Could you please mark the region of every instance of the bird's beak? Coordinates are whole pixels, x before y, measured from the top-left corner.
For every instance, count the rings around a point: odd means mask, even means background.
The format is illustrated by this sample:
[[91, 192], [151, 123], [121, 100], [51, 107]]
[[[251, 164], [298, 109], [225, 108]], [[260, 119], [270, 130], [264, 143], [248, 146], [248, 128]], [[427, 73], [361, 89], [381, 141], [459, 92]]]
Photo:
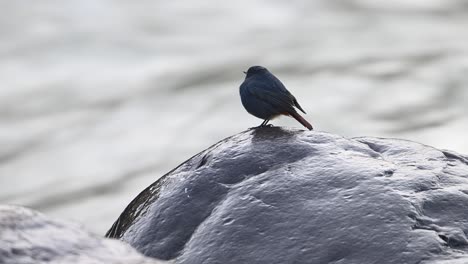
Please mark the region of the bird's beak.
[[247, 74], [247, 72], [245, 71], [242, 72], [245, 74]]

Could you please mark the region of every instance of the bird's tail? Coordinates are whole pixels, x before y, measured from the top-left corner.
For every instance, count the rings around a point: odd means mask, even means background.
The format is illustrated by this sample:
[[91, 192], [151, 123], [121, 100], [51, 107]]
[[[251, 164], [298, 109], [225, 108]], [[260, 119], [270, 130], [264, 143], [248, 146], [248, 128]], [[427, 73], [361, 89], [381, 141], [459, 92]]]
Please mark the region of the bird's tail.
[[296, 112], [295, 111], [288, 114], [294, 118], [305, 127], [310, 130], [313, 130], [313, 128], [311, 124], [307, 121], [300, 115]]

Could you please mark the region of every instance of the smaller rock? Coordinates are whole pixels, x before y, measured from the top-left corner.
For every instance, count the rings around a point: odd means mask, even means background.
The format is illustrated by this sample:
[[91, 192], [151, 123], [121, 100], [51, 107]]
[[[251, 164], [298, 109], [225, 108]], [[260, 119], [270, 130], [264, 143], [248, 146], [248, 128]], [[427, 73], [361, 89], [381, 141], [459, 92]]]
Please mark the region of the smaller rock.
[[101, 263], [150, 264], [167, 263], [143, 256], [128, 245], [116, 240], [102, 238], [88, 232], [80, 225], [53, 220], [38, 212], [19, 206], [0, 205], [0, 263], [11, 264], [70, 263]]

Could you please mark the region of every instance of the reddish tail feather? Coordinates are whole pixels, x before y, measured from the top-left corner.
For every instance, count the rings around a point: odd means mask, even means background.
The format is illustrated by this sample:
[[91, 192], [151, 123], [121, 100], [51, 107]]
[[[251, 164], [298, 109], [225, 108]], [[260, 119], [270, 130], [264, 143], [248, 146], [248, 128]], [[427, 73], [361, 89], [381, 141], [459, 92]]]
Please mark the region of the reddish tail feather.
[[294, 118], [305, 127], [310, 130], [313, 130], [313, 128], [311, 124], [307, 121], [300, 115], [296, 112], [291, 112], [293, 113], [287, 113]]

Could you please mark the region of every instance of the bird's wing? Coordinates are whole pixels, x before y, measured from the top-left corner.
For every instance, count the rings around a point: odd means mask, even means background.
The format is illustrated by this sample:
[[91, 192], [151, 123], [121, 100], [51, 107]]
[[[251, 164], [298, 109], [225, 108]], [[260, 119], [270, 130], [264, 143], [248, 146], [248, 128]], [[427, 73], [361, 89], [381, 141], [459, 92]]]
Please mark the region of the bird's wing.
[[269, 77], [274, 85], [275, 86], [275, 90], [279, 90], [280, 91], [290, 98], [291, 98], [292, 102], [292, 105], [296, 107], [305, 114], [307, 114], [299, 104], [296, 98], [289, 92], [281, 81], [275, 76], [271, 74]]
[[248, 87], [249, 92], [258, 99], [266, 103], [271, 105], [279, 112], [288, 112], [286, 113], [295, 112], [293, 105], [294, 96], [291, 99], [291, 94], [276, 90], [271, 90], [271, 88], [267, 87], [263, 84], [259, 82], [252, 82]]
[[294, 98], [294, 105], [301, 111], [305, 114], [307, 113], [303, 110], [303, 109], [299, 104], [297, 100]]

